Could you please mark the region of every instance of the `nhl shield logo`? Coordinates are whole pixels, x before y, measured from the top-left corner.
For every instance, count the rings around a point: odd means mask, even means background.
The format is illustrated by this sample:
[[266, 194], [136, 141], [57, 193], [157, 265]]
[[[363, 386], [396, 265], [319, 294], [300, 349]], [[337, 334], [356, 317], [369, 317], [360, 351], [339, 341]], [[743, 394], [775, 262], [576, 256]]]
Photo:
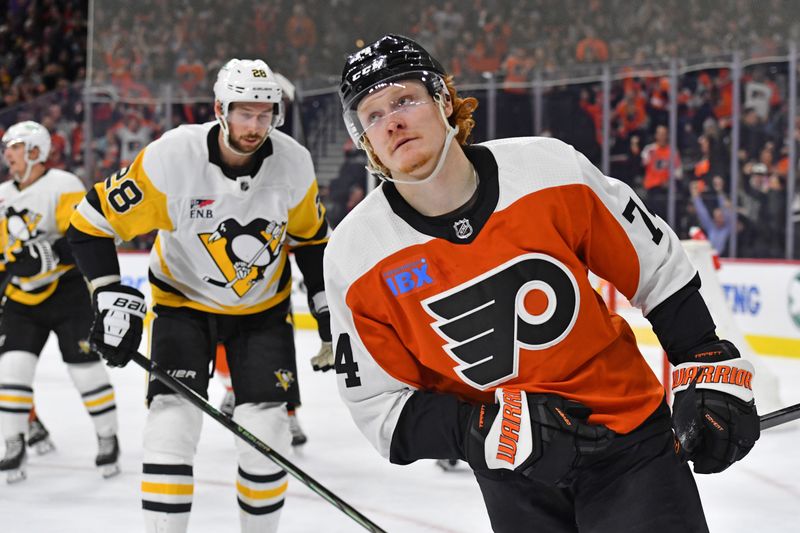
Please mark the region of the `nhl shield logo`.
[[471, 225], [469, 220], [465, 218], [466, 219], [461, 219], [455, 222], [453, 225], [456, 235], [459, 239], [466, 239], [470, 237], [473, 233], [473, 229]]

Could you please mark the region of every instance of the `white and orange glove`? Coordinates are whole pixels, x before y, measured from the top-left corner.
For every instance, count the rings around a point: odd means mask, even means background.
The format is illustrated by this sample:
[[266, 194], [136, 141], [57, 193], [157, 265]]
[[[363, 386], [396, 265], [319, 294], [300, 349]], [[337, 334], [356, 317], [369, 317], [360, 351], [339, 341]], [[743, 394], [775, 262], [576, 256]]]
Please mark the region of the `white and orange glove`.
[[572, 480], [575, 469], [581, 457], [602, 452], [611, 442], [616, 434], [605, 426], [588, 423], [590, 409], [582, 404], [553, 395], [534, 394], [514, 389], [496, 389], [496, 403], [477, 405], [473, 407], [465, 440], [465, 458], [473, 470], [506, 469], [518, 471], [523, 475], [551, 486], [567, 487]]
[[695, 473], [714, 473], [723, 471], [735, 462], [746, 456], [760, 436], [759, 418], [754, 401], [752, 386], [754, 371], [752, 364], [741, 357], [735, 346], [725, 339], [697, 346], [688, 356], [693, 361], [676, 366], [673, 373], [673, 426], [685, 459], [692, 461]]

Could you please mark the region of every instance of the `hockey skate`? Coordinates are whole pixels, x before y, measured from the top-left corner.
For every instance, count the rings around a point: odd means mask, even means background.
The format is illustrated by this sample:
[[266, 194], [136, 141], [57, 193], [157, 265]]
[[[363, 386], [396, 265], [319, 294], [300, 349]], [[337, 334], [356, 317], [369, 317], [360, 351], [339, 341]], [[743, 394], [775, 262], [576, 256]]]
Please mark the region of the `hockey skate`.
[[0, 471], [5, 472], [7, 477], [7, 483], [11, 484], [26, 480], [25, 464], [26, 460], [26, 452], [24, 436], [20, 433], [18, 436], [5, 441], [6, 450], [4, 458], [0, 462]]
[[118, 463], [119, 453], [119, 447], [116, 435], [106, 437], [98, 437], [98, 452], [95, 463], [104, 478], [110, 478], [120, 473], [120, 468]]
[[306, 443], [308, 439], [303, 431], [295, 414], [290, 412], [289, 417], [289, 425], [292, 438], [291, 444], [293, 447], [302, 445]]
[[227, 390], [219, 408], [220, 412], [228, 417], [232, 417], [235, 406], [235, 396], [232, 390]]
[[49, 436], [49, 432], [40, 420], [34, 416], [29, 422], [28, 442], [27, 443], [28, 447], [34, 449], [38, 455], [44, 455], [55, 450], [55, 447]]
[[458, 463], [459, 465], [459, 459], [440, 459], [436, 461], [436, 465], [446, 472], [450, 472], [454, 471], [459, 470]]

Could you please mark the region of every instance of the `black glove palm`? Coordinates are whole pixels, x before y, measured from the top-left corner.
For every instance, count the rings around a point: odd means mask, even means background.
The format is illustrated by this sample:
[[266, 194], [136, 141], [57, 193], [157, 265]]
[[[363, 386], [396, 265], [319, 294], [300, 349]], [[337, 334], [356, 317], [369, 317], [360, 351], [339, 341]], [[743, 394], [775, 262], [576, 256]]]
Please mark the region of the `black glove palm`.
[[141, 339], [146, 308], [146, 304], [142, 293], [134, 288], [115, 283], [95, 289], [93, 299], [95, 316], [90, 335], [90, 343], [92, 350], [100, 354], [109, 366], [123, 367], [129, 362], [133, 354], [137, 352]]

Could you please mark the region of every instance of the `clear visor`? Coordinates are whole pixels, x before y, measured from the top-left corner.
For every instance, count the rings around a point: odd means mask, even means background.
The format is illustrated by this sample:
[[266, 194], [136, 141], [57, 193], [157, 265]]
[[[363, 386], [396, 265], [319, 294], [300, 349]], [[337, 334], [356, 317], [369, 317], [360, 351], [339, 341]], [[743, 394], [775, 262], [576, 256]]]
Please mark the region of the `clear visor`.
[[270, 127], [278, 120], [279, 116], [275, 111], [274, 106], [270, 106], [262, 110], [254, 110], [250, 108], [245, 108], [235, 107], [229, 110], [227, 118], [228, 123], [238, 126], [254, 125], [260, 129], [265, 129]]
[[346, 110], [343, 114], [344, 121], [353, 141], [358, 145], [365, 134], [369, 133], [373, 129], [383, 126], [400, 115], [406, 115], [415, 113], [425, 105], [433, 103], [433, 99], [429, 93], [425, 84], [421, 81], [413, 79], [383, 81], [375, 85], [368, 90], [355, 109]]

